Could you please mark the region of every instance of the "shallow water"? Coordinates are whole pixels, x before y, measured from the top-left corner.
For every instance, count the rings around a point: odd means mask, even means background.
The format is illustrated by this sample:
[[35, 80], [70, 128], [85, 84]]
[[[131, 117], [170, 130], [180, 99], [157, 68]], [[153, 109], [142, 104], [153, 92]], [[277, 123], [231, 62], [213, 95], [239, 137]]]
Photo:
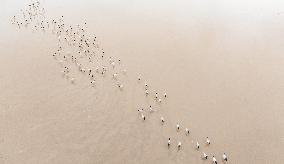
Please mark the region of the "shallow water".
[[[52, 18], [64, 15], [65, 21], [75, 25], [87, 22], [89, 32], [97, 35], [106, 52], [120, 57], [127, 68], [128, 74], [125, 80], [125, 90], [121, 92], [114, 90], [110, 81], [102, 81], [100, 86], [93, 90], [87, 87], [84, 82], [71, 85], [60, 76], [60, 70], [57, 64], [50, 56], [56, 47], [54, 37], [49, 34], [32, 33], [28, 30], [19, 30], [10, 24], [9, 19], [18, 12], [28, 2], [11, 0], [1, 2], [0, 13], [1, 22], [0, 27], [0, 68], [1, 72], [0, 97], [0, 133], [0, 163], [148, 163], [211, 163], [200, 159], [200, 152], [194, 151], [191, 140], [198, 140], [205, 152], [211, 156], [215, 154], [220, 162], [221, 153], [226, 152], [229, 157], [229, 163], [281, 163], [284, 159], [284, 120], [283, 100], [284, 96], [284, 3], [280, 1], [207, 1], [132, 1], [128, 0], [118, 1], [111, 0], [103, 1], [44, 1], [48, 16]], [[161, 111], [148, 116], [149, 120], [143, 124], [137, 115], [137, 107], [148, 106], [150, 102], [144, 100], [143, 87], [134, 82], [139, 73], [150, 84], [150, 88], [160, 93], [167, 92], [168, 100], [163, 102]], [[173, 139], [173, 146], [180, 139], [184, 146], [179, 153], [174, 147], [168, 151], [166, 144], [168, 136]], [[204, 147], [203, 143], [207, 135], [212, 141], [211, 147]], [[166, 126], [162, 127], [158, 124], [161, 114], [166, 118]], [[191, 134], [188, 138], [182, 134], [185, 127], [190, 128]], [[183, 131], [177, 133], [174, 128], [178, 121]]]

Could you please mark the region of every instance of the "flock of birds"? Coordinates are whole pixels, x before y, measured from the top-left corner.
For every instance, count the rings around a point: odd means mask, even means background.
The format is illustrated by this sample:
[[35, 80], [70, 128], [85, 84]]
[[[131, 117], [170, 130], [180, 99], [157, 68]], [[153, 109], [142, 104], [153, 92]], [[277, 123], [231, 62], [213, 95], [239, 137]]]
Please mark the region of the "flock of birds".
[[[108, 56], [98, 42], [96, 35], [87, 35], [87, 23], [82, 24], [84, 25], [69, 26], [64, 22], [64, 16], [62, 16], [58, 19], [54, 19], [48, 20], [46, 17], [46, 11], [39, 0], [31, 1], [26, 8], [21, 10], [21, 14], [18, 16], [13, 16], [11, 22], [20, 29], [24, 28], [28, 28], [35, 32], [37, 31], [46, 32], [50, 32], [57, 37], [58, 44], [58, 48], [52, 55], [54, 59], [58, 62], [62, 69], [61, 73], [63, 77], [70, 81], [70, 83], [74, 84], [76, 83], [76, 79], [74, 71], [79, 71], [84, 76], [88, 76], [90, 87], [95, 87], [99, 79], [107, 76], [111, 78], [117, 88], [122, 91], [124, 87], [123, 82], [123, 76], [127, 76], [127, 71], [123, 66], [122, 61], [112, 56]], [[153, 93], [154, 101], [160, 103], [169, 97], [165, 92], [162, 96], [156, 92], [150, 92], [149, 86], [147, 82], [144, 82], [145, 96], [150, 98]], [[143, 108], [138, 109], [138, 113], [142, 121], [146, 121], [146, 114], [156, 112], [150, 104], [148, 111]], [[206, 160], [210, 157], [205, 152], [201, 152], [201, 159]], [[222, 153], [221, 159], [223, 162], [227, 162], [228, 158], [226, 153]], [[162, 126], [165, 126], [166, 119], [161, 115], [160, 119]], [[169, 150], [172, 146], [171, 139], [169, 136], [167, 144]], [[210, 146], [211, 142], [207, 136], [204, 143], [208, 146]], [[216, 157], [212, 154], [212, 163], [216, 164], [218, 163]], [[177, 149], [181, 150], [182, 146], [182, 142], [178, 140]], [[198, 151], [200, 150], [200, 145], [197, 141], [194, 148]], [[185, 127], [185, 135], [190, 135], [190, 130]], [[140, 84], [143, 78], [139, 75], [136, 79]], [[180, 124], [176, 123], [176, 130], [180, 132]]]

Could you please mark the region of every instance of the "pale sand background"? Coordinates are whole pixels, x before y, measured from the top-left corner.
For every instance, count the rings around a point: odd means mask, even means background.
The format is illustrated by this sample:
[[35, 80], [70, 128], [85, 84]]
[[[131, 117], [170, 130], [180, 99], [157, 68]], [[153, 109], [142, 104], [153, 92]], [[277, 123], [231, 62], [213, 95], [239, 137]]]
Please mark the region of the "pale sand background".
[[[88, 31], [97, 34], [106, 52], [120, 56], [129, 71], [123, 92], [114, 89], [107, 79], [96, 90], [88, 88], [83, 79], [77, 85], [72, 85], [61, 77], [58, 65], [50, 56], [56, 48], [54, 37], [49, 34], [34, 34], [27, 30], [18, 30], [9, 23], [9, 19], [25, 6], [26, 1], [2, 0], [0, 10], [0, 159], [0, 163], [12, 164], [115, 163], [210, 163], [200, 160], [199, 153], [192, 148], [190, 140], [196, 137], [201, 143], [207, 135], [213, 142], [210, 148], [205, 148], [206, 153], [220, 155], [225, 151], [229, 156], [230, 164], [260, 163], [265, 164], [279, 164], [284, 162], [284, 11], [284, 3], [280, 1], [220, 1], [203, 0], [173, 1], [135, 1], [131, 0], [111, 1], [94, 1], [90, 0], [74, 1], [45, 1], [48, 18], [64, 15], [67, 22], [73, 24], [88, 22]], [[157, 91], [168, 93], [169, 99], [163, 106], [163, 111], [152, 116], [144, 124], [137, 116], [137, 107], [145, 102], [141, 93], [142, 88], [135, 84], [132, 78], [140, 72]], [[179, 153], [175, 149], [167, 150], [166, 142], [168, 137], [182, 139], [185, 147]], [[191, 129], [192, 135], [188, 139], [176, 133], [174, 128], [177, 121]], [[167, 128], [163, 128], [158, 124], [160, 113], [167, 119]]]

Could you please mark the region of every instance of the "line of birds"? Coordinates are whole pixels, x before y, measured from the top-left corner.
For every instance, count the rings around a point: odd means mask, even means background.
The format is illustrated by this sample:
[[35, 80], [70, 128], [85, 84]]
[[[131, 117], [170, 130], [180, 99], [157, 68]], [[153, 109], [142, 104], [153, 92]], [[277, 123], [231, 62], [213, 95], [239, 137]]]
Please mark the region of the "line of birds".
[[[142, 109], [138, 109], [138, 112], [141, 116], [142, 120], [146, 121], [146, 117], [144, 113], [143, 112], [145, 111], [144, 108], [140, 108]], [[154, 101], [162, 102], [162, 99], [157, 92], [154, 92]], [[147, 97], [149, 97], [150, 93], [149, 92], [149, 87], [148, 83], [145, 83], [145, 92]], [[222, 156], [222, 160], [223, 162], [227, 162], [228, 160], [227, 154], [225, 153], [223, 153]], [[203, 160], [207, 160], [209, 156], [204, 152], [203, 151], [201, 157]], [[209, 137], [206, 137], [205, 143], [208, 147], [211, 143]], [[180, 150], [181, 150], [182, 144], [181, 140], [180, 142], [179, 140], [177, 144], [177, 149]], [[165, 121], [165, 118], [162, 116], [160, 117], [161, 125], [164, 125]], [[212, 156], [212, 162], [216, 164], [218, 163], [216, 158], [213, 154]], [[190, 135], [190, 130], [187, 128], [185, 128], [185, 134], [186, 136]], [[198, 150], [200, 149], [200, 145], [198, 141], [197, 140], [195, 147], [196, 150]], [[169, 149], [171, 146], [171, 138], [168, 138], [167, 145]], [[151, 113], [155, 112], [155, 111], [150, 104], [149, 109], [149, 113]], [[176, 131], [179, 132], [180, 130], [180, 125], [178, 122], [176, 125]], [[163, 97], [165, 99], [168, 97], [166, 92], [165, 94], [164, 92]], [[138, 76], [138, 81], [141, 81], [141, 76]]]
[[[112, 81], [113, 79], [116, 86], [121, 90], [124, 88], [122, 75], [126, 75], [127, 70], [123, 68], [120, 59], [116, 59], [112, 56], [107, 56], [103, 48], [101, 48], [96, 36], [88, 36], [86, 32], [87, 26], [86, 21], [83, 26], [79, 25], [73, 26], [67, 26], [64, 22], [64, 16], [62, 16], [58, 19], [47, 20], [45, 14], [45, 8], [41, 6], [40, 0], [35, 0], [30, 3], [27, 8], [21, 11], [21, 17], [13, 16], [11, 21], [20, 29], [24, 27], [26, 28], [30, 27], [34, 31], [50, 32], [57, 37], [58, 45], [57, 51], [52, 54], [55, 60], [57, 60], [62, 69], [62, 76], [69, 80], [72, 84], [76, 84], [76, 78], [70, 74], [72, 69], [75, 65], [75, 69], [84, 75], [88, 75], [90, 81], [91, 87], [95, 87], [96, 81], [101, 77], [103, 78], [107, 76], [107, 72], [110, 72]], [[168, 97], [165, 92], [161, 98], [157, 92], [154, 92], [154, 100], [162, 104], [162, 99], [166, 99]], [[145, 91], [145, 96], [149, 97], [150, 93], [149, 86], [147, 82], [144, 83]], [[143, 107], [137, 111], [141, 116], [142, 120], [146, 120]], [[222, 161], [227, 162], [228, 158], [226, 153], [222, 153]], [[201, 159], [207, 160], [209, 156], [204, 152], [202, 152]], [[208, 147], [211, 143], [210, 140], [207, 136], [205, 142]], [[171, 138], [168, 138], [167, 145], [169, 149], [171, 146]], [[197, 141], [194, 149], [198, 150], [200, 149], [200, 145]], [[185, 134], [190, 136], [190, 130], [185, 127]], [[213, 163], [217, 164], [217, 159], [213, 154], [212, 159]], [[165, 119], [162, 115], [160, 118], [162, 126], [165, 122]], [[156, 112], [150, 104], [149, 111], [151, 113]], [[182, 146], [181, 140], [177, 145], [178, 150], [180, 150]], [[176, 123], [176, 130], [180, 132], [180, 124]], [[64, 48], [69, 48], [74, 52], [68, 51], [65, 52]], [[138, 76], [138, 81], [142, 81], [141, 75]]]

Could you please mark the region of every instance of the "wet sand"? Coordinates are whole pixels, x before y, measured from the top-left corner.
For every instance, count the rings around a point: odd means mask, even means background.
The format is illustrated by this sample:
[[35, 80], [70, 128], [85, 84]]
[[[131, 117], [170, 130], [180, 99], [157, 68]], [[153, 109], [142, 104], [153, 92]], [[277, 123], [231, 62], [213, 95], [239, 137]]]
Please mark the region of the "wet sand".
[[[0, 71], [0, 163], [15, 164], [76, 163], [210, 163], [213, 153], [221, 164], [221, 154], [227, 152], [230, 164], [249, 163], [281, 163], [284, 159], [284, 103], [284, 29], [284, 2], [271, 2], [219, 1], [215, 3], [208, 1], [182, 1], [178, 3], [174, 1], [119, 1], [82, 1], [78, 2], [60, 1], [44, 1], [48, 17], [53, 18], [63, 15], [66, 23], [74, 25], [88, 22], [88, 32], [96, 34], [106, 53], [119, 57], [127, 70], [127, 74], [124, 78], [124, 87], [123, 92], [114, 87], [112, 81], [102, 78], [95, 88], [90, 88], [84, 76], [76, 73], [76, 83], [73, 85], [61, 76], [59, 64], [50, 56], [57, 49], [56, 38], [50, 34], [35, 33], [25, 29], [18, 29], [9, 21], [27, 2], [11, 1], [0, 2], [4, 4], [0, 9], [1, 20], [0, 27]], [[160, 105], [145, 98], [143, 84], [146, 79], [151, 91], [161, 93], [167, 92], [169, 98]], [[150, 104], [161, 110], [152, 114], [146, 113], [147, 119], [144, 123], [136, 112], [139, 107], [148, 107]], [[200, 154], [203, 150], [211, 157], [206, 161], [200, 160]], [[191, 140], [201, 143], [201, 151], [196, 151]], [[212, 143], [209, 147], [204, 145], [206, 135], [210, 137]], [[169, 150], [166, 144], [168, 137], [172, 137], [172, 146]], [[179, 140], [183, 142], [182, 150], [178, 151], [176, 147]], [[190, 128], [190, 136], [184, 136], [184, 127]], [[166, 119], [165, 126], [160, 125], [160, 115]], [[181, 131], [177, 133], [175, 127], [178, 121], [181, 126]], [[139, 83], [135, 79], [140, 73], [144, 79]]]

